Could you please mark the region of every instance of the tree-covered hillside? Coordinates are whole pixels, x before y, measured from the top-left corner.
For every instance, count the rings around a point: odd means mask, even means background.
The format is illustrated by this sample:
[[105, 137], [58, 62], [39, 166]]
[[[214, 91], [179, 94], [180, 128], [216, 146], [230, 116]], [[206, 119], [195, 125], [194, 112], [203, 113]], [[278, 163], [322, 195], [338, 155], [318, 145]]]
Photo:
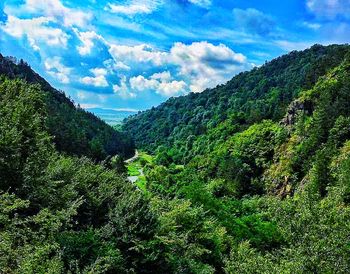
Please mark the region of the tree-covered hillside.
[[292, 101], [303, 90], [311, 88], [326, 72], [340, 64], [349, 49], [349, 45], [334, 45], [326, 47], [320, 45], [316, 45], [307, 50], [299, 52], [295, 51], [275, 59], [258, 68], [248, 72], [241, 73], [225, 84], [212, 89], [205, 90], [204, 92], [170, 99], [161, 105], [126, 119], [124, 129], [132, 134], [138, 147], [153, 151], [161, 144], [170, 147], [174, 145], [178, 147], [190, 145], [197, 136], [204, 134], [215, 128], [221, 127], [224, 132], [219, 138], [223, 138], [247, 126], [266, 119], [278, 121], [285, 115], [286, 109]]
[[63, 151], [71, 155], [85, 155], [101, 161], [109, 155], [119, 154], [125, 156], [133, 155], [134, 147], [132, 140], [124, 134], [116, 131], [94, 115], [76, 106], [63, 92], [55, 89], [44, 79], [32, 70], [29, 65], [22, 60], [18, 61], [14, 58], [8, 57], [3, 57], [0, 53], [0, 81], [4, 81], [5, 77], [12, 79], [17, 78], [25, 79], [28, 83], [40, 85], [42, 92], [44, 93], [45, 105], [48, 114], [46, 122], [50, 133], [56, 146], [59, 151]]
[[[135, 136], [138, 147], [154, 152], [154, 161], [144, 166], [145, 182], [143, 186], [146, 195], [173, 202], [180, 200], [188, 204], [191, 214], [181, 219], [174, 212], [173, 232], [179, 249], [196, 248], [196, 252], [180, 256], [172, 249], [168, 250], [178, 273], [214, 273], [347, 273], [350, 265], [349, 248], [349, 199], [350, 179], [349, 175], [350, 109], [350, 47], [346, 45], [325, 47], [317, 45], [303, 52], [294, 52], [271, 61], [260, 68], [238, 75], [225, 85], [201, 93], [171, 99], [161, 106], [132, 117], [126, 121], [125, 129]], [[215, 233], [201, 230], [203, 225], [192, 211], [203, 210], [202, 220], [215, 226]], [[200, 237], [204, 235], [212, 235], [205, 239]], [[173, 241], [167, 244], [172, 247]]]
[[[350, 264], [350, 47], [346, 46], [316, 46], [303, 52], [294, 52], [236, 77], [226, 85], [205, 92], [170, 100], [161, 106], [131, 118], [126, 125], [135, 136], [134, 126], [140, 125], [137, 143], [150, 150], [155, 148], [152, 156], [140, 150], [138, 159], [126, 168], [121, 156], [109, 158], [97, 164], [93, 154], [81, 157], [67, 148], [63, 152], [56, 149], [49, 122], [51, 113], [47, 106], [47, 94], [40, 85], [33, 85], [21, 79], [1, 78], [0, 87], [0, 272], [13, 273], [203, 273], [262, 273], [266, 274], [295, 273], [349, 273]], [[152, 121], [163, 132], [159, 121], [179, 122], [173, 131], [157, 136], [150, 129]], [[191, 97], [196, 104], [205, 99], [199, 109], [187, 108], [191, 103]], [[190, 118], [185, 122], [176, 117], [177, 110]], [[127, 173], [138, 176], [135, 184], [127, 179]], [[204, 114], [204, 105], [217, 112]], [[62, 134], [63, 141], [69, 143], [68, 135]], [[141, 142], [143, 136], [154, 143]], [[194, 121], [203, 127], [197, 131]]]
[[[87, 157], [80, 158], [59, 153], [55, 148], [46, 121], [49, 117], [46, 94], [38, 85], [32, 85], [20, 79], [2, 79], [0, 85], [0, 273], [125, 273], [142, 266], [142, 252], [136, 249], [153, 234], [154, 218], [148, 211], [148, 202], [126, 179], [124, 174], [118, 173], [118, 157], [99, 165]], [[126, 211], [129, 216], [123, 216]]]

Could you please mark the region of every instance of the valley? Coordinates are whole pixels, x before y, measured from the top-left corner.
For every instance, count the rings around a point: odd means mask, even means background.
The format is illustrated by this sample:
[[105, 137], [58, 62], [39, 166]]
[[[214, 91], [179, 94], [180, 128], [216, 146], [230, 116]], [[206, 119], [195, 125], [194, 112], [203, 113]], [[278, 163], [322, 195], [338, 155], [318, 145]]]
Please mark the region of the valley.
[[123, 120], [128, 117], [137, 113], [137, 111], [135, 110], [125, 110], [121, 109], [117, 110], [111, 109], [91, 108], [87, 108], [86, 110], [90, 112], [95, 114], [95, 115], [103, 120], [108, 124], [112, 126], [116, 126], [121, 125]]
[[116, 130], [100, 119], [73, 104], [64, 93], [54, 89], [26, 64], [12, 62], [8, 57], [0, 59], [0, 236], [0, 269], [5, 273], [276, 273], [347, 273], [350, 265], [349, 247], [350, 185], [350, 45], [314, 46], [302, 51], [293, 51], [252, 70], [238, 74], [225, 84], [205, 91], [169, 99], [157, 107], [127, 117]]

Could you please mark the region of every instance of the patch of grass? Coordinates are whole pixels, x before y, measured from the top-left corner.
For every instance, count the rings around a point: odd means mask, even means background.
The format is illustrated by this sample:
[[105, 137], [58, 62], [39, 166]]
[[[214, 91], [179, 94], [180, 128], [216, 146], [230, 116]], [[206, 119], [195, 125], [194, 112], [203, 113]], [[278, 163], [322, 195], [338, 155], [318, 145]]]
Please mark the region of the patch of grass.
[[139, 157], [135, 161], [128, 164], [127, 166], [128, 172], [128, 176], [139, 176], [136, 182], [135, 183], [140, 190], [146, 194], [148, 193], [146, 188], [147, 182], [146, 178], [143, 174], [142, 176], [139, 170], [143, 168], [146, 164], [152, 164], [153, 160], [153, 157], [144, 152], [139, 152]]
[[150, 155], [144, 152], [139, 152], [139, 159], [143, 159], [144, 161], [148, 163], [152, 163], [153, 161], [153, 156]]
[[135, 161], [131, 162], [127, 165], [128, 171], [128, 175], [131, 176], [136, 176], [140, 175], [139, 169], [140, 169], [149, 163], [152, 163], [153, 159], [153, 157], [152, 156], [147, 154], [144, 152], [139, 152], [139, 156]]
[[136, 163], [132, 163], [127, 166], [128, 171], [128, 175], [131, 176], [139, 176], [140, 174], [140, 170], [139, 172], [140, 166], [140, 165]]
[[144, 192], [147, 192], [146, 186], [147, 182], [145, 176], [140, 176], [136, 182], [137, 187]]

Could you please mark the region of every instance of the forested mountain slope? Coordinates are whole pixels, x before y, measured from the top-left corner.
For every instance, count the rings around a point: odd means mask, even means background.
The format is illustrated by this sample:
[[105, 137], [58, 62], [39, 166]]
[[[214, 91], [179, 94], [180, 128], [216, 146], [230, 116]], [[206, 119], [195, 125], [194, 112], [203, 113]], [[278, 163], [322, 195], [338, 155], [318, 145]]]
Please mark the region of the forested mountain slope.
[[[139, 131], [139, 145], [142, 136], [157, 138], [148, 148], [157, 147], [153, 155], [138, 160], [145, 177], [141, 188], [126, 180], [124, 162], [120, 156], [97, 163], [86, 157], [70, 156], [55, 149], [50, 132], [50, 110], [47, 106], [48, 95], [40, 87], [19, 79], [0, 78], [0, 272], [9, 273], [262, 273], [348, 273], [350, 266], [349, 238], [350, 232], [350, 55], [348, 46], [315, 47], [304, 52], [295, 52], [251, 72], [239, 75], [247, 82], [232, 80], [229, 84], [247, 87], [239, 89], [219, 88], [169, 101], [160, 107], [130, 119], [141, 127], [147, 115], [151, 112], [167, 121], [169, 112], [165, 105], [183, 101], [190, 104], [189, 98], [206, 98], [210, 92], [215, 97], [218, 90], [226, 94], [229, 108], [218, 115], [201, 116], [202, 111], [187, 110], [200, 124], [209, 125], [197, 132], [194, 127], [179, 126], [177, 130], [186, 129], [181, 136], [169, 131], [170, 137], [154, 136], [148, 131]], [[248, 81], [253, 76], [260, 82], [275, 83], [272, 88], [263, 89]], [[274, 62], [276, 71], [267, 78], [268, 68]], [[209, 96], [207, 106], [216, 109], [217, 105]], [[299, 73], [313, 64], [307, 74]], [[260, 105], [266, 107], [266, 111], [257, 111]], [[286, 83], [275, 87], [279, 80]], [[180, 103], [176, 107], [185, 112]], [[283, 92], [290, 95], [286, 100]]]
[[[144, 172], [147, 183], [145, 188], [148, 195], [173, 202], [180, 200], [189, 201], [189, 207], [204, 210], [203, 222], [213, 222], [216, 229], [210, 232], [210, 240], [201, 234], [204, 224], [197, 219], [195, 214], [183, 219], [175, 214], [174, 227], [178, 225], [175, 234], [184, 236], [186, 248], [193, 245], [198, 254], [177, 256], [174, 264], [179, 270], [183, 267], [191, 273], [292, 273], [347, 273], [350, 263], [349, 251], [350, 223], [348, 219], [350, 208], [350, 48], [347, 44], [324, 47], [317, 45], [310, 49], [285, 55], [249, 72], [243, 73], [235, 77], [225, 85], [197, 94], [171, 99], [162, 105], [128, 119], [125, 126], [135, 137], [139, 147], [155, 151], [154, 163], [146, 165]], [[187, 213], [183, 205], [176, 210]], [[227, 241], [231, 247], [225, 250]], [[197, 221], [188, 224], [189, 219]], [[192, 259], [197, 263], [191, 264]]]
[[224, 132], [220, 138], [224, 138], [239, 128], [267, 119], [278, 121], [285, 115], [286, 109], [293, 99], [297, 97], [301, 91], [312, 87], [325, 73], [341, 63], [345, 55], [349, 50], [349, 45], [334, 45], [325, 47], [320, 45], [316, 45], [304, 51], [295, 51], [271, 61], [260, 67], [248, 72], [241, 73], [225, 84], [198, 94], [191, 94], [177, 98], [172, 98], [159, 106], [126, 119], [124, 129], [134, 136], [137, 146], [151, 151], [156, 149], [159, 145], [165, 145], [169, 147], [173, 145], [178, 146], [191, 145], [195, 137], [206, 133], [213, 128], [222, 127], [225, 122], [231, 129], [224, 128]]
[[7, 57], [3, 57], [0, 53], [0, 78], [2, 82], [5, 77], [12, 79], [17, 78], [23, 79], [32, 84], [39, 84], [45, 95], [46, 108], [48, 113], [46, 122], [50, 133], [58, 150], [65, 152], [71, 155], [84, 155], [98, 160], [102, 160], [109, 155], [119, 154], [125, 156], [130, 156], [133, 152], [133, 143], [131, 139], [124, 134], [118, 132], [94, 115], [76, 106], [63, 92], [55, 89], [44, 79], [32, 70], [29, 65], [22, 60], [18, 62], [15, 58]]
[[[128, 232], [128, 226], [138, 223], [144, 229], [152, 227], [154, 222], [147, 212], [147, 202], [118, 169], [118, 164], [124, 163], [120, 157], [98, 164], [86, 157], [67, 156], [67, 153], [60, 153], [56, 150], [49, 133], [46, 120], [50, 118], [47, 109], [47, 94], [37, 85], [32, 85], [20, 79], [2, 79], [0, 83], [0, 249], [0, 273], [126, 273], [136, 268], [131, 262], [143, 256], [137, 251], [130, 252], [133, 246], [132, 242], [137, 242], [138, 236]], [[128, 212], [128, 217], [124, 216], [123, 212]], [[67, 144], [72, 140], [66, 139]], [[125, 240], [118, 240], [119, 236]], [[137, 226], [134, 231], [140, 230]], [[88, 123], [90, 119], [85, 118]]]

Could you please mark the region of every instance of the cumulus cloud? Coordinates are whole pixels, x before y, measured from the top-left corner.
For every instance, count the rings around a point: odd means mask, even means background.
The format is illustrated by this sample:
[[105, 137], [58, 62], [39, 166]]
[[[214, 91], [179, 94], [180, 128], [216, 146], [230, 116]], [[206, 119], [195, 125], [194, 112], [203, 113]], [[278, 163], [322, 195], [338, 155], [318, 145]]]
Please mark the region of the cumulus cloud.
[[165, 61], [168, 53], [155, 50], [150, 46], [145, 44], [134, 46], [130, 46], [111, 44], [109, 50], [109, 51], [113, 58], [124, 63], [132, 62], [137, 63], [152, 63], [156, 65], [162, 65]]
[[125, 76], [124, 75], [121, 79], [120, 84], [118, 85], [113, 85], [113, 89], [114, 93], [118, 95], [120, 97], [124, 99], [135, 98], [136, 96], [136, 94], [130, 91], [127, 85], [127, 80]]
[[60, 0], [26, 0], [24, 4], [20, 9], [22, 9], [27, 12], [35, 14], [40, 14], [46, 17], [54, 18], [64, 24], [64, 26], [72, 26], [85, 27], [92, 18], [92, 14], [88, 12], [83, 11], [76, 9], [68, 8], [63, 5]]
[[273, 31], [275, 27], [275, 23], [274, 21], [270, 16], [266, 15], [260, 11], [257, 10], [252, 8], [249, 8], [245, 10], [237, 8], [233, 10], [234, 19], [237, 26], [251, 33], [255, 33], [261, 35], [265, 35], [269, 34]]
[[216, 46], [207, 42], [196, 42], [189, 45], [186, 45], [182, 43], [176, 43], [171, 49], [170, 54], [171, 61], [179, 66], [179, 71], [180, 75], [190, 77], [191, 83], [190, 88], [192, 92], [200, 92], [209, 87], [213, 87], [230, 79], [236, 73], [243, 70], [249, 66], [245, 56], [239, 53], [236, 53], [226, 46], [222, 44]]
[[70, 83], [70, 81], [69, 76], [72, 70], [72, 68], [67, 67], [62, 64], [62, 58], [56, 56], [52, 58], [47, 58], [44, 63], [45, 68], [48, 74], [57, 79], [62, 83], [66, 84]]
[[151, 79], [154, 79], [164, 81], [170, 81], [172, 77], [171, 76], [170, 72], [168, 71], [163, 71], [165, 72], [156, 73], [151, 76]]
[[30, 44], [34, 50], [40, 50], [39, 42], [43, 42], [51, 46], [61, 46], [65, 47], [67, 45], [68, 35], [60, 29], [47, 26], [51, 19], [45, 17], [41, 17], [30, 19], [20, 19], [14, 16], [9, 15], [6, 24], [0, 26], [6, 33], [14, 37], [19, 38], [26, 36]]
[[[91, 12], [86, 12], [78, 9], [65, 7], [60, 0], [24, 0], [22, 5], [12, 5], [6, 4], [4, 10], [8, 16], [5, 24], [3, 24], [2, 29], [10, 35], [19, 38], [23, 36], [27, 37], [30, 44], [37, 51], [40, 49], [39, 42], [44, 42], [49, 45], [61, 45], [65, 47], [70, 36], [62, 29], [76, 27], [83, 28], [87, 27], [93, 16]], [[95, 33], [89, 32], [84, 32], [80, 33], [76, 32], [83, 45], [78, 48], [79, 52], [83, 55], [88, 53], [93, 45], [93, 39], [98, 37]]]
[[307, 8], [318, 17], [333, 19], [338, 16], [348, 18], [349, 20], [350, 16], [350, 0], [307, 0], [306, 5], [307, 3]]
[[172, 78], [169, 71], [165, 72], [157, 73], [154, 74], [148, 79], [141, 75], [136, 77], [132, 77], [129, 82], [130, 82], [130, 87], [135, 90], [140, 91], [149, 90], [153, 90], [157, 93], [167, 97], [178, 95], [180, 93], [185, 93], [187, 85], [183, 80], [179, 81], [175, 80], [171, 80]]
[[118, 4], [114, 4], [108, 3], [108, 4], [105, 9], [113, 13], [123, 14], [128, 16], [132, 16], [136, 14], [149, 14], [151, 13], [159, 7], [162, 3], [162, 1], [158, 0], [132, 0], [127, 2], [123, 5]]
[[118, 71], [122, 70], [127, 71], [131, 70], [131, 67], [127, 65], [120, 61], [116, 61], [112, 59], [107, 59], [109, 60], [105, 60], [103, 63], [106, 68], [111, 71]]
[[210, 0], [189, 0], [190, 3], [203, 7], [209, 7], [212, 3], [212, 1]]
[[146, 79], [144, 76], [140, 75], [136, 77], [133, 77], [129, 80], [131, 88], [135, 90], [141, 91], [148, 90], [156, 90], [159, 84], [159, 83], [157, 80], [153, 79]]
[[108, 85], [108, 83], [105, 77], [107, 74], [107, 70], [103, 68], [93, 68], [95, 69], [90, 69], [90, 72], [94, 75], [93, 77], [87, 76], [80, 79], [80, 82], [86, 85], [91, 85], [97, 87], [107, 87]]
[[175, 80], [174, 81], [168, 82], [160, 82], [159, 87], [158, 85], [157, 91], [158, 93], [164, 96], [173, 96], [185, 91], [187, 85], [183, 80], [179, 81]]
[[[240, 53], [236, 53], [224, 44], [214, 45], [207, 42], [195, 42], [188, 45], [179, 42], [174, 44], [169, 51], [162, 51], [156, 50], [145, 44], [134, 46], [114, 45], [110, 45], [109, 51], [116, 62], [121, 62], [130, 67], [144, 63], [152, 64], [151, 68], [160, 67], [171, 65], [183, 80], [190, 83], [190, 90], [194, 92], [200, 92], [209, 87], [213, 87], [228, 80], [236, 73], [251, 67], [247, 62], [246, 57]], [[142, 89], [142, 84], [147, 89], [153, 89], [162, 94], [169, 94], [168, 85], [164, 84], [160, 87], [159, 83], [169, 83], [170, 72], [161, 72], [163, 73], [153, 75], [148, 79], [141, 75], [132, 78], [130, 84], [132, 84], [134, 89], [138, 90]], [[172, 82], [172, 87], [177, 94], [184, 89], [184, 82]]]
[[82, 55], [82, 56], [90, 54], [92, 49], [94, 46], [94, 40], [98, 40], [103, 38], [95, 32], [94, 31], [80, 32], [75, 28], [74, 27], [74, 31], [81, 42], [82, 44], [81, 46], [77, 46], [77, 49], [80, 55]]

